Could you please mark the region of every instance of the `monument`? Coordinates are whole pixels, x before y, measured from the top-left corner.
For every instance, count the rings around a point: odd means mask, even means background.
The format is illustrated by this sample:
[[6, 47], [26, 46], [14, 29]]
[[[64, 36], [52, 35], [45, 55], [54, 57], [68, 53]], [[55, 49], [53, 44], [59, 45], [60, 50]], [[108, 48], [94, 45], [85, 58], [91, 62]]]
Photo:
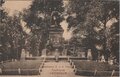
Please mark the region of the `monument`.
[[[52, 51], [46, 52], [51, 54], [48, 55], [53, 55], [54, 57], [55, 49], [58, 49], [58, 51], [60, 54], [61, 56], [63, 51], [63, 45], [62, 47], [63, 41], [63, 36], [62, 38], [63, 30], [61, 26], [60, 26], [58, 21], [59, 19], [55, 17], [56, 13], [58, 12], [55, 12], [55, 16], [54, 14], [52, 14], [53, 16], [51, 16], [55, 18], [52, 18], [52, 22], [55, 22], [50, 24], [52, 25], [49, 27], [49, 45], [52, 45]], [[57, 17], [58, 17], [58, 16], [57, 15]], [[53, 25], [54, 25], [54, 26], [53, 27]]]

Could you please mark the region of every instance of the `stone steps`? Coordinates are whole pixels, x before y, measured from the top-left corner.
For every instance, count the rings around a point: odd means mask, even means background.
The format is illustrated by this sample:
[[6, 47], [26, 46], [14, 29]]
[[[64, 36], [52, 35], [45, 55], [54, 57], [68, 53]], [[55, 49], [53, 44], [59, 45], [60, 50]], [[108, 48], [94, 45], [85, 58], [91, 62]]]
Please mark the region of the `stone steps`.
[[41, 73], [40, 77], [75, 77], [75, 75], [73, 71], [73, 69], [69, 63], [70, 62], [65, 62], [59, 61], [61, 62], [47, 62], [45, 63]]

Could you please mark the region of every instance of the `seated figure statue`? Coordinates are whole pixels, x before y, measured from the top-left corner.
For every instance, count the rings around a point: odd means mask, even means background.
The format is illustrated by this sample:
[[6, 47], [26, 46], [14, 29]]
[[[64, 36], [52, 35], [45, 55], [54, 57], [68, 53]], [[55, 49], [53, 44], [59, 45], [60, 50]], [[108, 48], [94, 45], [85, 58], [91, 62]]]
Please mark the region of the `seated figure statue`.
[[61, 20], [61, 18], [59, 12], [55, 11], [53, 11], [51, 15], [52, 16], [51, 23], [53, 25], [56, 27], [59, 27]]

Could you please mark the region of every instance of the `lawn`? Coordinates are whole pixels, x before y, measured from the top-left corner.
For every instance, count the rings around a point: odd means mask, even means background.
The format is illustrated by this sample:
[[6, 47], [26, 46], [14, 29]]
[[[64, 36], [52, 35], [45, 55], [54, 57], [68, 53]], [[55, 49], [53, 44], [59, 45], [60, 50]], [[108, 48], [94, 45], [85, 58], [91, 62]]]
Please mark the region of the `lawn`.
[[113, 75], [118, 75], [119, 67], [116, 65], [111, 65], [107, 63], [103, 63], [92, 61], [87, 61], [83, 60], [85, 61], [77, 60], [73, 60], [73, 61], [75, 65], [77, 70], [76, 73], [78, 75], [88, 75], [88, 76], [90, 75], [94, 75], [95, 70], [98, 72], [96, 74], [100, 75], [98, 76], [102, 75], [105, 76], [103, 75], [107, 76], [111, 75], [112, 71], [115, 70], [115, 74]]
[[[21, 74], [26, 75], [32, 75], [30, 74], [34, 75], [39, 73], [39, 68], [42, 62], [42, 60], [25, 60], [21, 61], [11, 62], [1, 64], [0, 66], [2, 69], [2, 74], [8, 75], [6, 74], [11, 75], [16, 75], [20, 74], [23, 75]], [[19, 71], [21, 72], [18, 72]]]

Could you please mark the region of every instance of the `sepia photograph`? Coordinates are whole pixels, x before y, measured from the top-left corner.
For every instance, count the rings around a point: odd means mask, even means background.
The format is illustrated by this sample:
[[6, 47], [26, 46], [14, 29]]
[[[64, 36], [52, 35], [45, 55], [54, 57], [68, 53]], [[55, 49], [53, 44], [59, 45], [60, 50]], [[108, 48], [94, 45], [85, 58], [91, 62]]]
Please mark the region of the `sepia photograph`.
[[120, 36], [119, 29], [119, 22], [120, 0], [0, 0], [0, 77], [120, 77], [119, 70], [120, 65], [119, 62], [120, 56], [119, 49], [119, 45], [120, 41], [119, 36]]

